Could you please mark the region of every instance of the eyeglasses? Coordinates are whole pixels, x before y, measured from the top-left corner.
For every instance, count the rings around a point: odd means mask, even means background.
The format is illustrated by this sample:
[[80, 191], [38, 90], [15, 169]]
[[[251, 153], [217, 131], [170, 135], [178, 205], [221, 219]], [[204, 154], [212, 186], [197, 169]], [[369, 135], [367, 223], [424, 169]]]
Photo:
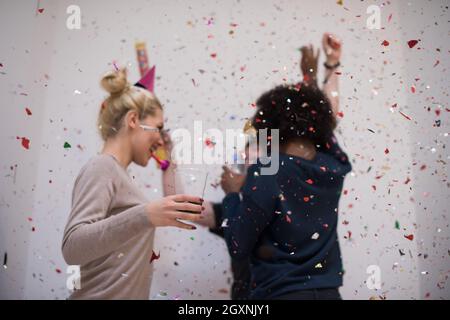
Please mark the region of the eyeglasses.
[[144, 131], [157, 132], [158, 132], [162, 135], [168, 131], [169, 130], [166, 130], [162, 128], [153, 127], [145, 125], [139, 125]]

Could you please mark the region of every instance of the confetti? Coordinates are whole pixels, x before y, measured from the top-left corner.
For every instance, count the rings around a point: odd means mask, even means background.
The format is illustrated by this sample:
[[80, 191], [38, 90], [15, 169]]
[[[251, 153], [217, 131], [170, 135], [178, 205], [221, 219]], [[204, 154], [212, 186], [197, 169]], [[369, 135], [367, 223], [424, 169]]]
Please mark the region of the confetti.
[[314, 183], [312, 179], [307, 179], [306, 182], [307, 183], [311, 185]]
[[64, 143], [64, 148], [66, 149], [71, 148], [71, 145], [67, 142]]
[[385, 40], [382, 42], [382, 45], [386, 47], [390, 45], [389, 41]]
[[317, 233], [314, 233], [311, 237], [312, 240], [317, 240], [319, 237], [319, 233], [315, 232]]
[[160, 258], [160, 254], [159, 252], [157, 256], [154, 251], [152, 251], [152, 255], [150, 261], [151, 264], [154, 260], [158, 260]]
[[21, 140], [21, 143], [24, 148], [28, 150], [30, 146], [30, 140], [28, 138], [24, 137], [17, 137], [18, 140]]
[[405, 114], [403, 112], [399, 111], [400, 114], [408, 120], [411, 120], [411, 118]]
[[418, 42], [418, 40], [410, 40], [406, 43], [408, 44], [409, 48], [413, 48]]
[[389, 154], [389, 152], [390, 152], [388, 148], [386, 148], [384, 152], [385, 154]]
[[7, 257], [7, 252], [4, 253], [4, 258], [3, 265], [4, 269], [7, 269], [7, 259], [8, 255]]
[[25, 108], [25, 110], [27, 114], [27, 115], [31, 116], [32, 114], [31, 110], [29, 108]]
[[404, 235], [405, 238], [411, 241], [414, 239], [414, 235], [412, 234], [408, 235]]
[[399, 221], [395, 221], [395, 228], [399, 230], [400, 229], [400, 225]]

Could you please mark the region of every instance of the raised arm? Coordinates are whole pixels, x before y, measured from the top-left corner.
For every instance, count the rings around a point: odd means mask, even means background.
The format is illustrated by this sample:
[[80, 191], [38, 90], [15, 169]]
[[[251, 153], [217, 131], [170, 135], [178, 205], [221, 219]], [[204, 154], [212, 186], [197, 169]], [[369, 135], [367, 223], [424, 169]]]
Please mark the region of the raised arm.
[[323, 36], [322, 43], [326, 58], [326, 62], [324, 63], [325, 71], [325, 75], [324, 79], [323, 90], [326, 95], [330, 101], [335, 116], [337, 116], [339, 112], [339, 72], [340, 62], [342, 50], [342, 44], [340, 40], [334, 35], [326, 32]]

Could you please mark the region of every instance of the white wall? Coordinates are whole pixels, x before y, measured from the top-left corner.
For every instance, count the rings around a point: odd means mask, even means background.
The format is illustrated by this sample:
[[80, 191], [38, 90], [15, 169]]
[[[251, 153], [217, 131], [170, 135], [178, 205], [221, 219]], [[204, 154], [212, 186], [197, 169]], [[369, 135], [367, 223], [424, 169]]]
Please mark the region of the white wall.
[[[2, 49], [0, 83], [3, 125], [1, 129], [2, 162], [0, 213], [0, 259], [8, 251], [8, 268], [0, 270], [0, 298], [28, 298], [62, 299], [68, 295], [65, 286], [65, 265], [60, 252], [62, 232], [69, 211], [72, 185], [80, 167], [102, 147], [95, 125], [98, 109], [104, 95], [98, 84], [101, 74], [110, 69], [113, 59], [129, 66], [131, 78], [138, 78], [134, 47], [135, 40], [146, 40], [152, 64], [157, 64], [156, 92], [165, 105], [167, 126], [192, 128], [192, 120], [202, 120], [205, 128], [240, 128], [254, 110], [250, 105], [263, 91], [281, 82], [299, 80], [297, 47], [309, 42], [319, 45], [322, 32], [333, 31], [344, 39], [343, 73], [341, 83], [342, 119], [338, 130], [341, 143], [353, 160], [354, 171], [347, 179], [340, 205], [341, 223], [339, 231], [346, 273], [342, 293], [345, 299], [367, 299], [373, 296], [383, 296], [389, 299], [449, 298], [448, 280], [449, 248], [447, 161], [449, 157], [444, 145], [448, 137], [447, 97], [448, 37], [446, 1], [397, 1], [382, 7], [382, 30], [368, 30], [365, 23], [367, 2], [344, 1], [344, 7], [328, 1], [189, 1], [159, 1], [41, 1], [42, 14], [35, 15], [36, 3], [25, 1], [1, 1], [0, 8]], [[199, 229], [195, 233], [168, 229], [158, 230], [155, 251], [161, 251], [161, 259], [156, 261], [151, 297], [158, 299], [226, 298], [230, 279], [229, 261], [223, 241]], [[160, 175], [152, 162], [147, 168], [131, 167], [137, 182], [151, 199], [161, 196]], [[66, 9], [69, 4], [79, 4], [82, 14], [82, 30], [71, 31], [65, 27]], [[365, 282], [367, 265], [380, 265], [383, 284], [380, 291], [368, 290]], [[210, 185], [205, 198], [218, 201], [224, 194]], [[31, 150], [24, 150], [15, 136], [31, 137]], [[422, 50], [407, 48], [406, 41], [420, 37]], [[436, 102], [441, 104], [441, 126], [434, 129]], [[213, 177], [221, 172], [218, 166], [210, 168]], [[399, 110], [413, 118], [409, 121], [399, 114]], [[27, 117], [24, 108], [29, 107], [34, 114]], [[72, 149], [63, 149], [65, 140], [72, 145]], [[409, 88], [413, 84], [418, 88], [414, 96]], [[391, 43], [389, 47], [380, 46], [385, 39]], [[400, 224], [401, 230], [394, 229], [396, 219]], [[403, 236], [414, 234], [413, 242]], [[350, 239], [345, 239], [349, 230], [353, 233]], [[10, 167], [16, 165], [15, 178]], [[441, 64], [432, 67], [438, 58]]]

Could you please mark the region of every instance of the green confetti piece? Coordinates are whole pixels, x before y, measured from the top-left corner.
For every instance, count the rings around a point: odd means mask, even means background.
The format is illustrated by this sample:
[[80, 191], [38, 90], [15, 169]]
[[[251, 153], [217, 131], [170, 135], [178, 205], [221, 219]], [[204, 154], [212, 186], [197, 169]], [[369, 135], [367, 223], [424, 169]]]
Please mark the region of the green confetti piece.
[[395, 228], [399, 230], [400, 230], [400, 225], [398, 221], [396, 219], [395, 224]]
[[191, 240], [194, 240], [194, 237], [190, 237]]
[[64, 148], [66, 149], [71, 148], [71, 145], [67, 142], [64, 143]]

